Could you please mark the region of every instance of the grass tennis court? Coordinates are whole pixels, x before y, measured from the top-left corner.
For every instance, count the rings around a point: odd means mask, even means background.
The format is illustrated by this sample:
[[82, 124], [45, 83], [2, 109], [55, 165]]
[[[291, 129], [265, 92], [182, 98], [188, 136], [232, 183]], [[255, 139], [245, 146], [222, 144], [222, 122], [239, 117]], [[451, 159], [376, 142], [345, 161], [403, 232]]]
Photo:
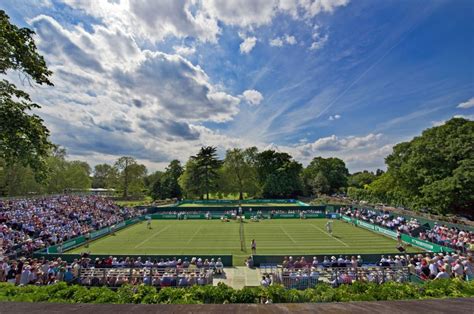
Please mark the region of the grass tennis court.
[[[240, 205], [242, 206], [240, 207], [290, 207], [301, 206], [297, 203], [244, 203]], [[226, 204], [218, 204], [208, 203], [204, 204], [198, 203], [186, 203], [176, 206], [179, 207], [226, 207]], [[228, 204], [227, 207], [233, 207], [237, 208], [239, 206], [236, 204]]]
[[[172, 255], [189, 254], [234, 254], [234, 265], [242, 265], [244, 257], [251, 254], [250, 241], [255, 238], [257, 242], [257, 254], [280, 254], [284, 255], [313, 254], [352, 254], [375, 253], [396, 253], [396, 241], [361, 228], [355, 227], [342, 221], [334, 220], [332, 236], [327, 233], [325, 227], [326, 219], [310, 219], [306, 220], [292, 219], [276, 219], [257, 222], [244, 222], [245, 243], [247, 252], [241, 252], [240, 247], [239, 225], [236, 221], [222, 222], [218, 220], [152, 220], [152, 229], [147, 229], [146, 223], [139, 223], [109, 236], [91, 242], [88, 248], [79, 247], [67, 253], [78, 253], [89, 251], [94, 254], [168, 254]], [[408, 248], [409, 252], [416, 252], [416, 249]]]

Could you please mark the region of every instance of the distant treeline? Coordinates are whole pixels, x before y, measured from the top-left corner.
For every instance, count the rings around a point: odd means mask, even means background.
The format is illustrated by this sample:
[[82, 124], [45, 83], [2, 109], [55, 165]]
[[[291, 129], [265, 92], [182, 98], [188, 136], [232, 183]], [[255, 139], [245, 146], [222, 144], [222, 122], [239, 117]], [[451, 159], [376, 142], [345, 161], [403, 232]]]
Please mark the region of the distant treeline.
[[92, 169], [85, 161], [67, 161], [65, 149], [54, 149], [47, 159], [49, 174], [47, 181], [37, 182], [33, 170], [20, 164], [0, 165], [0, 191], [4, 196], [23, 195], [30, 193], [60, 193], [66, 189], [115, 188], [124, 198], [148, 195], [154, 199], [183, 198], [207, 199], [211, 196], [224, 198], [230, 194], [239, 198], [295, 198], [301, 196], [311, 197], [344, 193], [353, 199], [395, 205], [401, 205], [416, 209], [425, 208], [438, 213], [461, 211], [474, 207], [474, 122], [460, 118], [454, 118], [443, 125], [425, 130], [421, 135], [408, 142], [397, 144], [390, 155], [386, 157], [387, 171], [378, 170], [374, 172], [366, 171], [350, 174], [342, 159], [315, 157], [306, 168], [288, 153], [271, 150], [260, 151], [255, 147], [244, 149], [235, 148], [227, 151], [223, 159], [218, 158], [215, 147], [203, 147], [183, 165], [177, 160], [171, 161], [165, 170], [148, 174], [146, 167], [131, 157], [121, 157], [113, 164], [99, 164]]

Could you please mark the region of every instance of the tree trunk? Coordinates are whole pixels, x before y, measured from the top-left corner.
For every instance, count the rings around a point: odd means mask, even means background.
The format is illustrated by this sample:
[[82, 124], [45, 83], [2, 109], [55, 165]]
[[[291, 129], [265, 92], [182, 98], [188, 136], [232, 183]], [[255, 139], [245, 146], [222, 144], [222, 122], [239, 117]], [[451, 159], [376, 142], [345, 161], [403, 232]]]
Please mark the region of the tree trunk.
[[239, 200], [243, 200], [243, 193], [241, 190], [239, 193]]

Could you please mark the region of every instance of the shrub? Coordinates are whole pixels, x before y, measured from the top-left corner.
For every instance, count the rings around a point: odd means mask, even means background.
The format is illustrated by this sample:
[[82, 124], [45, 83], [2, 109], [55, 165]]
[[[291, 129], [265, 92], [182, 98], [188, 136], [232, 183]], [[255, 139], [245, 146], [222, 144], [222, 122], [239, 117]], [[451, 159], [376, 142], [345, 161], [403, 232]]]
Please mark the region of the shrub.
[[154, 287], [148, 286], [134, 286], [126, 285], [115, 291], [105, 287], [98, 287], [88, 288], [76, 285], [69, 286], [64, 283], [47, 286], [28, 286], [20, 287], [5, 283], [0, 283], [0, 301], [35, 302], [82, 303], [121, 303], [168, 304], [188, 304], [259, 303], [262, 298], [269, 298], [275, 303], [327, 302], [366, 301], [416, 299], [457, 297], [474, 297], [474, 281], [468, 282], [457, 279], [434, 280], [421, 284], [388, 282], [383, 284], [365, 283], [357, 282], [351, 285], [344, 285], [334, 288], [327, 284], [319, 284], [314, 287], [303, 291], [286, 289], [282, 286], [274, 285], [267, 288], [257, 287], [247, 287], [237, 291], [220, 282], [217, 286], [194, 286], [190, 288], [163, 288], [158, 290]]

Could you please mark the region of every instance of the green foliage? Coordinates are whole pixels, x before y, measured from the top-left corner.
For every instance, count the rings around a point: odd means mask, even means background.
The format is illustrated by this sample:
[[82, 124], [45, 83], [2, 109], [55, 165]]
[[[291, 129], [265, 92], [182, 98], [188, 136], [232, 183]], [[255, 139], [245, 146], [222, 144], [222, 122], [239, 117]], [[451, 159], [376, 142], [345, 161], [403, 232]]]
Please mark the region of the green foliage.
[[377, 178], [376, 175], [371, 172], [367, 171], [363, 171], [361, 172], [357, 172], [349, 176], [348, 181], [348, 186], [350, 187], [363, 188], [367, 185], [371, 183]]
[[444, 279], [431, 281], [421, 284], [389, 282], [382, 284], [355, 282], [351, 285], [344, 285], [334, 288], [322, 283], [304, 291], [286, 289], [282, 286], [274, 285], [267, 288], [257, 287], [246, 287], [240, 290], [235, 290], [220, 282], [217, 286], [195, 286], [188, 288], [163, 288], [159, 290], [150, 286], [124, 286], [115, 291], [104, 287], [87, 288], [76, 285], [69, 286], [64, 283], [47, 286], [28, 286], [20, 287], [5, 283], [0, 283], [0, 301], [29, 302], [87, 303], [116, 303], [123, 304], [127, 303], [142, 304], [213, 304], [236, 303], [260, 303], [261, 298], [269, 298], [275, 303], [329, 302], [369, 301], [441, 298], [474, 297], [474, 281], [467, 282], [457, 279]]
[[347, 186], [347, 182], [349, 173], [343, 160], [336, 158], [329, 158], [315, 157], [303, 172], [303, 178], [307, 194], [332, 194]]
[[185, 190], [187, 195], [200, 196], [205, 195], [208, 200], [210, 192], [217, 192], [219, 175], [218, 171], [222, 164], [222, 162], [217, 157], [216, 148], [211, 146], [202, 147], [197, 155], [191, 157], [187, 164], [181, 180], [180, 186]]
[[31, 167], [22, 165], [17, 163], [5, 166], [0, 172], [0, 186], [5, 195], [18, 195], [54, 193], [61, 193], [65, 190], [70, 189], [75, 189], [82, 190], [91, 188], [90, 167], [86, 162], [80, 161], [69, 161], [65, 159], [66, 153], [64, 149], [55, 147], [46, 160], [46, 164], [49, 170], [49, 177], [40, 183], [35, 180], [35, 174]]
[[149, 179], [149, 183], [146, 185], [151, 185], [150, 194], [154, 200], [161, 199], [182, 198], [182, 192], [181, 188], [179, 184], [179, 179], [184, 171], [179, 160], [172, 160], [164, 172], [155, 172], [154, 177]]
[[266, 198], [283, 198], [294, 197], [302, 193], [302, 184], [300, 175], [302, 170], [302, 165], [292, 159], [291, 155], [286, 153], [276, 152], [272, 150], [267, 150], [258, 154], [256, 158], [256, 167], [257, 179], [262, 191], [262, 196]]
[[118, 175], [117, 169], [112, 166], [108, 164], [99, 164], [94, 167], [94, 173], [92, 183], [92, 188], [114, 188], [118, 187], [119, 180]]
[[252, 195], [256, 195], [258, 190], [258, 185], [256, 173], [256, 158], [258, 151], [256, 147], [252, 147], [244, 150], [236, 148], [227, 151], [220, 174], [221, 179], [219, 185], [221, 191], [225, 193], [236, 193], [239, 195], [239, 199], [243, 199], [244, 194]]
[[138, 197], [142, 196], [145, 188], [144, 181], [146, 176], [147, 170], [145, 166], [137, 163], [135, 159], [131, 157], [124, 156], [121, 157], [115, 162], [114, 167], [119, 177], [119, 187], [123, 192], [123, 197], [128, 198], [129, 196]]
[[[29, 113], [34, 109], [41, 108], [38, 104], [32, 103], [28, 94], [20, 90], [13, 84], [6, 80], [0, 80], [0, 156], [9, 166], [18, 163], [24, 166], [28, 166], [33, 170], [37, 180], [46, 179], [46, 157], [53, 145], [49, 141], [49, 132], [38, 115]], [[9, 18], [4, 11], [0, 9], [0, 74], [6, 75], [9, 69], [23, 74], [28, 81], [32, 80], [38, 84], [53, 85], [49, 79], [52, 73], [47, 68], [44, 59], [38, 52], [32, 36], [34, 32], [27, 28], [20, 28], [10, 23]]]
[[443, 214], [450, 212], [458, 212], [469, 211], [474, 205], [474, 144], [474, 122], [460, 118], [453, 118], [441, 126], [431, 128], [424, 131], [421, 136], [415, 138], [409, 142], [400, 143], [394, 147], [393, 152], [385, 159], [389, 170], [381, 175], [363, 190], [353, 190], [348, 191], [351, 197], [368, 201], [388, 203], [394, 205], [401, 205], [417, 209], [427, 208], [435, 212]]

